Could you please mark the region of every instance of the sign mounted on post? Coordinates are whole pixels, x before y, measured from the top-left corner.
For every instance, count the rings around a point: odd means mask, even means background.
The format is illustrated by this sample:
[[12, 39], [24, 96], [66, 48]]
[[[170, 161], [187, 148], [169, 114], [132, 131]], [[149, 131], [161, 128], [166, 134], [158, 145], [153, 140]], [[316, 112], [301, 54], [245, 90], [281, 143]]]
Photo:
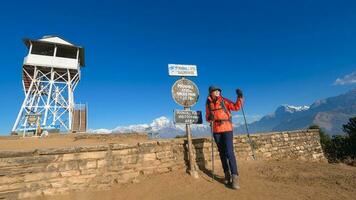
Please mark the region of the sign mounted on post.
[[202, 115], [201, 111], [182, 110], [175, 110], [174, 113], [174, 122], [178, 124], [202, 124]]
[[199, 176], [197, 172], [193, 151], [192, 141], [191, 124], [201, 124], [202, 122], [201, 111], [191, 111], [190, 108], [192, 106], [198, 101], [199, 95], [199, 91], [197, 86], [193, 82], [188, 79], [184, 78], [184, 76], [197, 76], [197, 70], [196, 65], [187, 65], [169, 64], [168, 67], [170, 76], [178, 76], [183, 77], [176, 81], [172, 87], [172, 95], [175, 102], [180, 105], [184, 107], [184, 110], [175, 110], [174, 115], [174, 119], [175, 123], [180, 123], [185, 124], [186, 128], [186, 133], [188, 146], [189, 168], [189, 172], [194, 178], [198, 178]]
[[174, 83], [174, 84], [172, 88], [172, 96], [176, 103], [187, 108], [193, 106], [198, 101], [199, 95], [199, 91], [197, 86], [191, 81], [187, 79], [183, 78], [178, 80]]
[[30, 125], [35, 125], [37, 123], [41, 116], [40, 114], [26, 114], [27, 119], [27, 123]]
[[182, 76], [180, 77], [189, 76], [197, 76], [197, 70], [196, 65], [191, 65], [173, 64], [168, 64], [169, 75], [172, 76]]

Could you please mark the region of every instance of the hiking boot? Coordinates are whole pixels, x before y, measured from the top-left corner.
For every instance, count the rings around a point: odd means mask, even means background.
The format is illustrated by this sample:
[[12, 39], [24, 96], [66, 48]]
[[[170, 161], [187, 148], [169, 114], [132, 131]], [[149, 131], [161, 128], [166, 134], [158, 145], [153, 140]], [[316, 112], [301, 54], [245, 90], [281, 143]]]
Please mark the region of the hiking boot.
[[231, 184], [231, 177], [230, 172], [225, 172], [224, 184], [226, 185]]
[[240, 189], [239, 182], [239, 176], [234, 174], [233, 176], [232, 174], [232, 188], [235, 189]]

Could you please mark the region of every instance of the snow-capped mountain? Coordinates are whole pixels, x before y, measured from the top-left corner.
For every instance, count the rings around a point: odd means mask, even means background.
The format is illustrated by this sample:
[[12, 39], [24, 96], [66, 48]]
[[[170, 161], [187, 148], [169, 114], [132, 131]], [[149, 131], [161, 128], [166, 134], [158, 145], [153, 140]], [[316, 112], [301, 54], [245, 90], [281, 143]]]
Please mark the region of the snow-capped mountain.
[[[309, 110], [309, 106], [299, 106], [285, 105], [281, 105], [274, 112], [263, 117], [259, 120], [251, 123], [249, 125], [249, 130], [252, 132], [267, 132], [271, 131], [282, 122], [287, 119], [288, 119], [295, 114], [301, 112]], [[246, 132], [244, 124], [239, 126], [236, 126], [235, 131], [235, 132], [240, 133], [244, 133]]]
[[[185, 135], [185, 125], [180, 125], [176, 124], [172, 121], [166, 117], [162, 116], [153, 120], [150, 124], [140, 124], [124, 126], [119, 126], [111, 130], [107, 129], [101, 129], [91, 130], [88, 132], [95, 133], [139, 133], [146, 132], [157, 137], [164, 138], [173, 138], [179, 135]], [[192, 133], [194, 137], [202, 136], [210, 134], [210, 126], [207, 124], [201, 124], [199, 125], [192, 125], [191, 127]]]
[[[344, 94], [316, 101], [311, 106], [297, 106], [283, 105], [277, 108], [274, 113], [264, 116], [260, 120], [250, 124], [249, 127], [251, 132], [285, 131], [289, 130], [304, 129], [314, 124], [318, 125], [330, 134], [342, 134], [342, 125], [346, 123], [349, 118], [356, 116], [356, 88]], [[245, 132], [243, 126], [240, 126], [235, 129], [238, 132]]]
[[297, 106], [287, 105], [283, 105], [278, 108], [280, 109], [284, 112], [292, 113], [308, 110], [309, 108], [309, 106]]

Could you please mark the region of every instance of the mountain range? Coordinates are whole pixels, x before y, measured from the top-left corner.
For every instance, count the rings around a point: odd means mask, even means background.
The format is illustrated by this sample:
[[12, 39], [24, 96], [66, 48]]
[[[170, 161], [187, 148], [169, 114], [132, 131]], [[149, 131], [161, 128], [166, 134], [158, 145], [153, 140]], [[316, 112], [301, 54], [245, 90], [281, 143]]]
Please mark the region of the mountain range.
[[[278, 107], [274, 113], [264, 116], [258, 121], [249, 124], [249, 128], [251, 132], [283, 131], [309, 128], [310, 125], [317, 125], [323, 129], [327, 133], [331, 135], [338, 134], [342, 134], [342, 125], [348, 122], [348, 119], [356, 116], [356, 88], [344, 94], [316, 101], [309, 106], [300, 106], [300, 107], [284, 105]], [[237, 132], [244, 132], [244, 128], [240, 126], [234, 129]]]
[[[149, 133], [151, 137], [168, 138], [173, 138], [180, 135], [184, 135], [186, 127], [183, 125], [174, 124], [174, 122], [164, 116], [162, 116], [153, 120], [150, 124], [138, 124], [126, 126], [119, 126], [111, 130], [107, 129], [101, 129], [91, 130], [88, 132], [97, 133], [140, 133], [145, 132]], [[210, 126], [207, 124], [201, 124], [197, 125], [191, 125], [191, 131], [195, 137], [208, 135], [210, 131]]]
[[[308, 128], [311, 125], [318, 125], [330, 135], [337, 134], [342, 134], [342, 125], [347, 123], [348, 119], [356, 116], [356, 88], [344, 94], [337, 96], [319, 100], [308, 106], [298, 106], [284, 105], [280, 106], [272, 113], [267, 115], [256, 121], [249, 124], [249, 129], [251, 133], [277, 131], [284, 131]], [[107, 129], [103, 129], [89, 130], [93, 133], [121, 133], [148, 132], [152, 137], [171, 138], [185, 134], [185, 125], [177, 125], [166, 117], [162, 116], [154, 120], [148, 124], [140, 124], [125, 126], [119, 126], [111, 130]], [[210, 135], [210, 126], [206, 123], [204, 124], [191, 126], [193, 137], [206, 136]], [[234, 131], [236, 133], [246, 133], [244, 124], [236, 123]]]

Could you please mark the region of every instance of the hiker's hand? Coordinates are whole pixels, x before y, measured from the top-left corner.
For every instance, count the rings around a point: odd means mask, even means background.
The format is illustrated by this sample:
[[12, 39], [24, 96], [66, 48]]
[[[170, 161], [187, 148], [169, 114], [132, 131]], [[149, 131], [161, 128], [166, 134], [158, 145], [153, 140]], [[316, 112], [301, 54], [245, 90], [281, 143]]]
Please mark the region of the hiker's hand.
[[239, 98], [243, 98], [243, 94], [241, 89], [236, 89], [236, 93], [238, 97]]

